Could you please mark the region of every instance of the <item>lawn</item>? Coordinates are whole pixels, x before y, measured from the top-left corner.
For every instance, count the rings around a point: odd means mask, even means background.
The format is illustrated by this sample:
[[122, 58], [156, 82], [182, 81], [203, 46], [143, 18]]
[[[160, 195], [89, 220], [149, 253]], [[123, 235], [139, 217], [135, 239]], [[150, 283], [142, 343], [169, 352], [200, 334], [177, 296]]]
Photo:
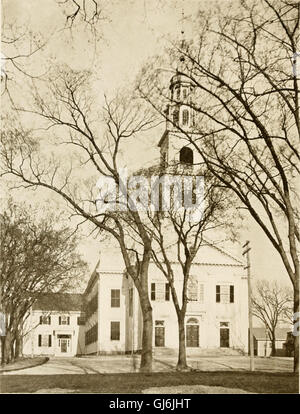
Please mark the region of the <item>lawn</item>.
[[4, 375], [0, 377], [0, 389], [2, 393], [30, 393], [39, 390], [52, 388], [73, 389], [83, 393], [141, 393], [144, 388], [156, 387], [186, 385], [196, 385], [219, 386], [231, 388], [237, 388], [256, 393], [298, 393], [298, 375], [287, 373], [245, 372], [228, 372], [221, 371], [217, 372], [198, 372], [176, 373], [158, 373], [146, 374], [142, 373], [75, 375]]

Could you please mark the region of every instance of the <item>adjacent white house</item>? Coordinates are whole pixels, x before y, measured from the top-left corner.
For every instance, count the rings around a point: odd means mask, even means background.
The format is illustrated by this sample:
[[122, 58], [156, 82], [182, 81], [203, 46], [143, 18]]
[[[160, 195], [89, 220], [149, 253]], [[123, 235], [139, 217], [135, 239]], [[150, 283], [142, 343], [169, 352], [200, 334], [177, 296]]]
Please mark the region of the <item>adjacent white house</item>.
[[23, 350], [23, 355], [72, 356], [83, 353], [83, 349], [82, 338], [79, 336], [84, 334], [82, 328], [84, 324], [83, 311], [83, 296], [79, 294], [48, 293], [39, 297], [33, 305], [24, 327]]

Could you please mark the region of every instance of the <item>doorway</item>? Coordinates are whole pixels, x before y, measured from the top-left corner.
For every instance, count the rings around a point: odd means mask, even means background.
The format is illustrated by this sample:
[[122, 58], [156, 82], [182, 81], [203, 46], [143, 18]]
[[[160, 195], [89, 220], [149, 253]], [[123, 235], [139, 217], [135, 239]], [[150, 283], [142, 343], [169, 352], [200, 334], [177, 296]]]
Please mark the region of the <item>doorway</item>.
[[189, 347], [199, 347], [199, 323], [198, 319], [194, 318], [189, 318], [186, 325], [186, 346]]

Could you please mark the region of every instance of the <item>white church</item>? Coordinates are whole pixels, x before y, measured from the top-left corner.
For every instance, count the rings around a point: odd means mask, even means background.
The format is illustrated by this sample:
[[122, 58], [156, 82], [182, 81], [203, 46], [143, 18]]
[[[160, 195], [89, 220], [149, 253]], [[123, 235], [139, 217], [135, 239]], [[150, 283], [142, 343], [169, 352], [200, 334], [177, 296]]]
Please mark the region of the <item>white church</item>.
[[[54, 355], [72, 355], [125, 353], [141, 351], [142, 327], [142, 318], [137, 291], [131, 279], [126, 277], [123, 260], [119, 249], [113, 248], [101, 251], [100, 259], [77, 306], [69, 310], [40, 309], [38, 302], [34, 305], [35, 321], [48, 311], [47, 338], [43, 343], [40, 331], [46, 327], [38, 325], [24, 338], [24, 354], [40, 353]], [[188, 304], [185, 321], [187, 350], [224, 349], [248, 352], [248, 297], [247, 278], [243, 260], [219, 245], [207, 242], [199, 251], [192, 265], [188, 293]], [[177, 74], [172, 77], [170, 85], [171, 101], [166, 112], [167, 116], [166, 129], [158, 144], [161, 156], [161, 166], [172, 169], [172, 165], [182, 165], [182, 168], [191, 168], [199, 162], [199, 157], [188, 142], [178, 135], [174, 124], [192, 132], [194, 119], [189, 103], [194, 91], [194, 86], [183, 76]], [[149, 269], [149, 293], [153, 310], [153, 348], [178, 349], [178, 332], [177, 317], [167, 281], [155, 264], [151, 263]], [[181, 268], [174, 255], [174, 262], [175, 285], [178, 297], [181, 298], [182, 276]], [[61, 312], [66, 325], [59, 325]], [[51, 319], [51, 314], [56, 312], [56, 317]], [[52, 319], [57, 325], [51, 326]]]

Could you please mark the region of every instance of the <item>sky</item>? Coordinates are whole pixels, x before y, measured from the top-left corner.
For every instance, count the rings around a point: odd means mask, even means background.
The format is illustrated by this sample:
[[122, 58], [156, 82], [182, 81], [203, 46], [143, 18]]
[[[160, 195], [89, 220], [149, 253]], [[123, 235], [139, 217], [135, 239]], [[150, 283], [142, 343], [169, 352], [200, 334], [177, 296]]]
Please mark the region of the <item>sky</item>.
[[[59, 63], [66, 63], [77, 69], [88, 69], [93, 71], [98, 80], [97, 88], [101, 97], [105, 93], [113, 96], [119, 88], [128, 88], [134, 80], [142, 66], [155, 55], [160, 53], [167, 44], [169, 38], [180, 39], [182, 28], [186, 37], [192, 36], [191, 29], [182, 17], [197, 13], [198, 7], [210, 7], [213, 3], [225, 7], [227, 0], [210, 0], [118, 0], [104, 1], [104, 14], [106, 18], [99, 22], [98, 29], [101, 35], [97, 42], [88, 30], [82, 27], [72, 31], [62, 30], [65, 23], [65, 17], [56, 0], [2, 0], [2, 18], [5, 24], [12, 24], [28, 28], [34, 33], [40, 33], [45, 38], [49, 38], [47, 50], [38, 55], [34, 56], [32, 65], [37, 72], [41, 66], [44, 70], [47, 65], [47, 61], [54, 60]], [[269, 241], [253, 220], [249, 220], [248, 227], [242, 231], [241, 245], [247, 240], [251, 243], [251, 253], [252, 271], [254, 279], [270, 278], [289, 284], [288, 276], [277, 253], [274, 254], [274, 250]], [[159, 154], [157, 145], [164, 127], [160, 126], [152, 137], [147, 136], [135, 144], [135, 150], [128, 153], [128, 164], [138, 159], [140, 166], [150, 165], [157, 161]], [[90, 238], [84, 240], [81, 245], [81, 249], [92, 270], [98, 259], [98, 253], [101, 247], [99, 241]], [[241, 246], [237, 248], [241, 252]]]

